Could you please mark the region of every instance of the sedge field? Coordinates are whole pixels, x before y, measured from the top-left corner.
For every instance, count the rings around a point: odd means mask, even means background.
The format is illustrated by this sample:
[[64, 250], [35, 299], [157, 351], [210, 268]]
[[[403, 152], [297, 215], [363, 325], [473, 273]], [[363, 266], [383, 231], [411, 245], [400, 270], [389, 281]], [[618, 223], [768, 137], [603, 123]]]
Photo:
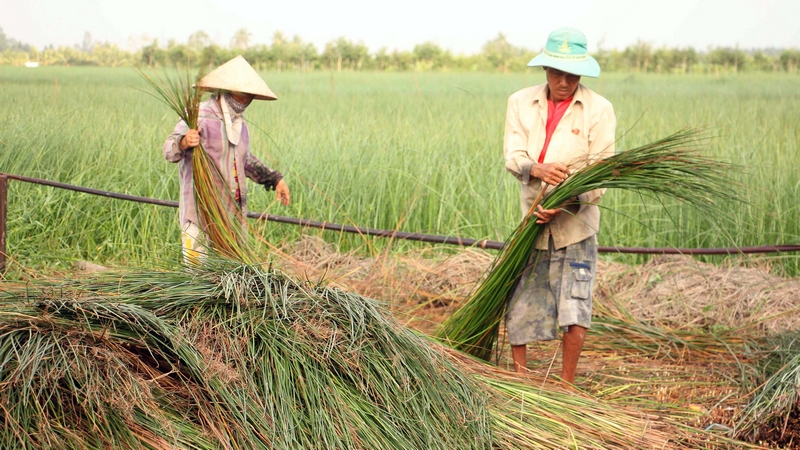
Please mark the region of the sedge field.
[[[280, 99], [275, 102], [254, 102], [245, 114], [251, 129], [253, 153], [284, 174], [293, 194], [289, 208], [274, 202], [274, 195], [250, 183], [250, 210], [344, 224], [503, 241], [520, 220], [517, 183], [503, 168], [502, 143], [506, 101], [511, 92], [545, 81], [541, 70], [518, 74], [452, 73], [269, 72], [261, 74]], [[800, 243], [800, 126], [800, 76], [784, 74], [743, 74], [678, 76], [610, 73], [583, 82], [613, 102], [618, 122], [618, 151], [644, 144], [686, 127], [704, 127], [709, 137], [702, 152], [740, 167], [729, 176], [746, 202], [725, 205], [725, 217], [704, 217], [676, 203], [611, 191], [603, 199], [604, 214], [599, 239], [602, 246], [722, 247]], [[135, 195], [176, 200], [178, 191], [177, 166], [164, 161], [160, 149], [176, 120], [134, 69], [43, 67], [35, 69], [1, 67], [0, 80], [0, 171]], [[8, 254], [23, 267], [59, 267], [76, 258], [104, 263], [144, 265], [179, 258], [177, 210], [114, 200], [11, 181], [8, 201]], [[375, 251], [385, 249], [388, 241], [326, 232], [321, 235], [344, 250], [359, 248]], [[272, 243], [295, 241], [304, 231], [290, 225], [257, 224], [258, 233]], [[749, 258], [765, 261], [780, 274], [794, 276], [800, 274], [800, 255], [790, 254]], [[424, 245], [393, 242], [393, 249]], [[608, 258], [636, 263], [635, 259], [606, 254]]]

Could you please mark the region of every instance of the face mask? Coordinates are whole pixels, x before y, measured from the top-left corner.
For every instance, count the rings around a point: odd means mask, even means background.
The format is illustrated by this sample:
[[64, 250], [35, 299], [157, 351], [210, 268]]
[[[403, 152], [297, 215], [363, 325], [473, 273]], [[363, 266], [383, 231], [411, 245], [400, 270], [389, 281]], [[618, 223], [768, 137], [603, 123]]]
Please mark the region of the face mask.
[[229, 93], [224, 93], [223, 98], [233, 112], [237, 115], [241, 115], [249, 104], [250, 103], [241, 103], [235, 100], [235, 98]]

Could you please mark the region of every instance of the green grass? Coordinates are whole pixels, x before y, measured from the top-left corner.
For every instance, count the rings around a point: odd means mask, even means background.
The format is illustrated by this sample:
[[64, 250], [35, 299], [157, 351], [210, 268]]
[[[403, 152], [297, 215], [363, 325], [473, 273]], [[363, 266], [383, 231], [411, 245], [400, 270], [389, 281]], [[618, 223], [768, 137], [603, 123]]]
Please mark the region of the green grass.
[[[534, 70], [521, 74], [424, 73], [334, 73], [318, 73], [264, 73], [264, 77], [280, 99], [276, 102], [257, 102], [247, 111], [255, 154], [284, 173], [292, 191], [292, 205], [286, 208], [274, 202], [274, 195], [250, 183], [250, 210], [363, 226], [502, 240], [512, 232], [521, 218], [516, 181], [503, 170], [502, 139], [507, 96], [522, 87], [543, 82], [543, 73]], [[710, 218], [668, 201], [666, 211], [657, 201], [643, 200], [633, 193], [610, 192], [601, 204], [622, 214], [604, 213], [599, 245], [698, 247], [800, 243], [800, 152], [798, 148], [800, 77], [780, 74], [750, 74], [724, 77], [609, 74], [585, 83], [613, 102], [618, 120], [619, 149], [636, 147], [688, 126], [706, 126], [715, 137], [706, 147], [709, 155], [747, 168], [730, 176], [744, 186], [748, 206], [730, 206], [727, 216]], [[177, 199], [177, 167], [162, 159], [160, 147], [177, 120], [164, 105], [145, 93], [149, 88], [133, 69], [0, 67], [0, 124], [0, 171], [52, 179], [96, 188], [167, 199]], [[148, 264], [166, 257], [179, 259], [176, 210], [135, 204], [12, 182], [9, 197], [9, 253], [23, 264], [56, 266], [75, 257], [105, 262]], [[263, 233], [272, 242], [296, 238], [299, 228], [269, 223]], [[798, 254], [775, 256], [779, 269], [796, 276], [800, 271]], [[362, 237], [324, 234], [347, 249], [365, 244]], [[387, 242], [376, 238], [370, 245], [380, 249]]]

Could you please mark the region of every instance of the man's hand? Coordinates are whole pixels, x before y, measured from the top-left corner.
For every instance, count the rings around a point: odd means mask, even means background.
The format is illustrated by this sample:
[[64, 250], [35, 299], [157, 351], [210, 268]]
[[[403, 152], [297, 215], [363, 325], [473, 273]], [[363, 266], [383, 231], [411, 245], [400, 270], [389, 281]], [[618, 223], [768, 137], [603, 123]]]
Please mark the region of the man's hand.
[[290, 191], [287, 184], [282, 178], [275, 187], [276, 195], [276, 199], [280, 201], [284, 206], [288, 206], [290, 203]]
[[535, 223], [542, 224], [550, 223], [549, 222], [563, 211], [567, 211], [571, 214], [576, 214], [580, 207], [580, 202], [577, 197], [573, 197], [556, 209], [544, 210], [541, 205], [537, 205], [537, 209], [532, 213], [539, 219]]
[[564, 181], [570, 173], [569, 169], [566, 165], [559, 163], [555, 163], [541, 164], [535, 163], [531, 166], [530, 175], [541, 180], [550, 185], [555, 186]]
[[179, 146], [182, 151], [199, 146], [200, 142], [200, 135], [198, 131], [194, 129], [189, 129], [179, 142]]
[[536, 210], [532, 213], [539, 219], [535, 222], [538, 224], [545, 224], [550, 222], [554, 218], [562, 212], [562, 208], [555, 209], [551, 209], [547, 210], [543, 209], [541, 205], [537, 205]]

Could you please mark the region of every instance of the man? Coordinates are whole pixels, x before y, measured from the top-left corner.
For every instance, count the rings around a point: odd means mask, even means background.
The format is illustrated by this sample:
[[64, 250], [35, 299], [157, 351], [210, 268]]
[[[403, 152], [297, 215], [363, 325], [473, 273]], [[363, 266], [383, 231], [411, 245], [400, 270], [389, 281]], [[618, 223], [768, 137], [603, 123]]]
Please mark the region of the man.
[[164, 143], [163, 154], [167, 161], [178, 163], [180, 182], [180, 192], [179, 211], [184, 261], [195, 262], [205, 252], [203, 235], [196, 208], [194, 191], [192, 157], [193, 149], [201, 143], [216, 167], [218, 174], [214, 181], [220, 191], [228, 190], [233, 201], [246, 213], [247, 199], [245, 176], [269, 190], [275, 189], [277, 199], [287, 206], [290, 202], [290, 191], [281, 174], [269, 168], [251, 153], [249, 146], [250, 140], [249, 131], [243, 117], [243, 112], [253, 99], [276, 100], [276, 96], [242, 56], [238, 56], [213, 71], [196, 83], [196, 88], [214, 92], [210, 99], [201, 103], [199, 109], [198, 129], [189, 129], [185, 122], [180, 121]]
[[[588, 54], [585, 36], [577, 29], [563, 28], [551, 32], [544, 50], [527, 65], [544, 67], [547, 83], [518, 91], [509, 97], [504, 140], [505, 167], [520, 181], [522, 212], [526, 214], [542, 189], [550, 189], [565, 180], [572, 171], [588, 163], [614, 154], [616, 120], [612, 106], [609, 101], [579, 83], [581, 76], [599, 77], [600, 65]], [[584, 194], [558, 209], [545, 210], [538, 206], [533, 212], [538, 223], [546, 225], [532, 252], [528, 267], [522, 275], [508, 304], [506, 324], [516, 372], [526, 371], [526, 346], [529, 342], [556, 339], [560, 329], [563, 333], [563, 358], [561, 378], [565, 383], [573, 384], [578, 360], [584, 344], [586, 330], [591, 324], [591, 298], [597, 262], [597, 231], [599, 227], [599, 209], [596, 205], [604, 190], [596, 190]]]

